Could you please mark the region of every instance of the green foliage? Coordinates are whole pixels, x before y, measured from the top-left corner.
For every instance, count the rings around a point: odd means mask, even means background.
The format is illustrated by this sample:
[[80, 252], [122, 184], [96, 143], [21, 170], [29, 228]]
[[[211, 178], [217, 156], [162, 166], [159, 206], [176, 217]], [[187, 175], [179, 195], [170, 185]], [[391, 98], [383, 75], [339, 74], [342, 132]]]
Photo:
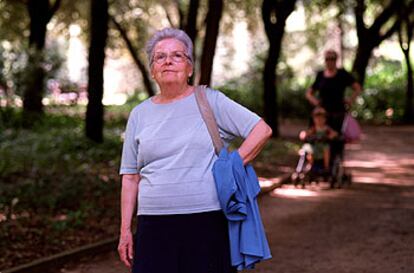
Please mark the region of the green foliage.
[[[21, 127], [22, 123], [21, 114], [15, 109], [17, 108], [7, 107], [1, 108], [0, 106], [0, 142], [1, 140], [2, 134], [1, 132], [4, 132], [5, 129], [11, 127]], [[0, 160], [0, 165], [2, 164]]]
[[254, 84], [245, 85], [237, 83], [236, 80], [233, 80], [228, 82], [224, 85], [216, 88], [221, 91], [229, 97], [253, 111], [261, 115], [263, 111], [262, 107], [263, 103], [262, 97], [263, 89], [259, 87], [261, 84], [254, 85]]
[[20, 45], [29, 37], [29, 32], [24, 30], [28, 29], [27, 28], [29, 23], [29, 18], [25, 3], [25, 1], [6, 0], [2, 0], [0, 3], [0, 34], [1, 40], [5, 40], [20, 44]]
[[90, 207], [84, 207], [77, 210], [72, 210], [67, 212], [61, 219], [53, 220], [49, 219], [49, 224], [54, 232], [63, 232], [71, 228], [80, 228], [84, 225], [86, 220], [90, 213], [89, 212], [93, 209]]
[[364, 92], [357, 102], [354, 110], [358, 117], [364, 120], [369, 120], [377, 123], [381, 123], [393, 121], [399, 122], [402, 121], [405, 99], [405, 91], [406, 81], [405, 76], [406, 72], [403, 70], [400, 62], [385, 60], [387, 59], [380, 59], [375, 66], [368, 70], [368, 75], [365, 83]]
[[[33, 213], [41, 213], [45, 215], [60, 213], [67, 213], [70, 223], [80, 224], [91, 205], [98, 206], [96, 212], [102, 212], [98, 205], [105, 196], [112, 193], [116, 188], [115, 181], [119, 179], [116, 173], [119, 160], [121, 145], [121, 130], [112, 129], [106, 132], [106, 142], [102, 144], [97, 144], [85, 138], [83, 131], [83, 121], [79, 115], [69, 116], [49, 113], [29, 131], [13, 127], [17, 124], [7, 124], [0, 134], [0, 185], [0, 210], [17, 214], [24, 212]], [[64, 112], [65, 108], [55, 109]], [[9, 116], [18, 115], [15, 111]]]
[[[22, 96], [26, 85], [33, 81], [31, 78], [36, 67], [32, 62], [41, 62], [41, 66], [45, 73], [45, 81], [52, 78], [56, 78], [59, 71], [64, 61], [62, 49], [57, 42], [50, 43], [43, 54], [36, 54], [27, 48], [15, 43], [13, 44], [9, 42], [0, 43], [0, 82], [6, 83], [11, 92], [16, 95]], [[0, 94], [0, 100], [2, 97], [1, 92]], [[30, 57], [29, 54], [35, 54]]]
[[[252, 62], [251, 69], [243, 75], [241, 77], [227, 81], [223, 86], [216, 87], [221, 91], [234, 100], [238, 102], [262, 116], [263, 116], [263, 90], [262, 71], [264, 64], [264, 54], [257, 54]], [[278, 66], [278, 80], [277, 84], [278, 88], [278, 107], [282, 118], [306, 118], [309, 112], [309, 105], [305, 98], [305, 91], [310, 81], [306, 81], [304, 85], [296, 78], [291, 67], [282, 59]]]
[[223, 85], [216, 88], [221, 91], [234, 100], [240, 103], [255, 112], [261, 115], [263, 114], [263, 91], [262, 70], [264, 66], [264, 55], [265, 54], [261, 53], [256, 55], [253, 59], [250, 64], [250, 70], [245, 73], [239, 77], [228, 81]]

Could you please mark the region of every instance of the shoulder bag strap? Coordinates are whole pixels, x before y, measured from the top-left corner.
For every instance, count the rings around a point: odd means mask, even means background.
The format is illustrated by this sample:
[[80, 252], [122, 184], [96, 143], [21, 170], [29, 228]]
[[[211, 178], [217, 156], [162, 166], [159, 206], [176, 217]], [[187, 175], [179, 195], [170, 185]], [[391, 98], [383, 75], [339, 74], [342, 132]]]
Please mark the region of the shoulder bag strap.
[[207, 86], [202, 85], [200, 86], [196, 86], [195, 95], [197, 103], [203, 119], [207, 127], [208, 131], [210, 135], [215, 149], [215, 153], [218, 155], [224, 146], [222, 139], [220, 138], [218, 126], [213, 112], [210, 106], [205, 93]]

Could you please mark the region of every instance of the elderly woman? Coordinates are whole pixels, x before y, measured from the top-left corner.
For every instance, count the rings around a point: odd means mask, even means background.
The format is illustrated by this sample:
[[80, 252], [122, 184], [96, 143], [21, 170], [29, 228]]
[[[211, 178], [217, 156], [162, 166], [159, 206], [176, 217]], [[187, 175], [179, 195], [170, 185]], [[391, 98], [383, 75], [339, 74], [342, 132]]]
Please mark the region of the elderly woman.
[[[228, 273], [237, 271], [231, 266], [228, 236], [227, 221], [220, 207], [211, 167], [217, 158], [209, 133], [197, 105], [194, 93], [195, 87], [187, 83], [193, 72], [193, 45], [187, 34], [177, 29], [167, 28], [157, 32], [147, 43], [147, 51], [152, 77], [159, 86], [160, 92], [136, 106], [131, 112], [127, 123], [120, 170], [122, 176], [120, 240], [118, 250], [121, 259], [133, 272], [146, 273]], [[221, 137], [227, 146], [235, 137], [243, 137], [244, 141], [238, 151], [244, 163], [250, 162], [260, 151], [271, 134], [271, 129], [261, 118], [247, 109], [231, 100], [219, 91], [206, 88], [206, 95], [216, 118]], [[131, 222], [137, 205], [138, 222], [136, 236], [134, 243], [131, 228]]]

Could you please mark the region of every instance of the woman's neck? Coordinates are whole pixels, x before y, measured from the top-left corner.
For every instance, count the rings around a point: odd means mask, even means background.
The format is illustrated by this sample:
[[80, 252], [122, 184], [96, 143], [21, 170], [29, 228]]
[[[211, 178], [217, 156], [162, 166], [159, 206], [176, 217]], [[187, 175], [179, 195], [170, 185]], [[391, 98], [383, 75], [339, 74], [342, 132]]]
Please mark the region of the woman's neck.
[[192, 86], [191, 86], [186, 83], [184, 84], [176, 84], [170, 85], [172, 84], [164, 85], [160, 85], [160, 92], [161, 93], [156, 96], [156, 102], [161, 103], [168, 103], [187, 96], [187, 95], [191, 94], [192, 90]]
[[324, 75], [327, 77], [331, 77], [335, 76], [337, 72], [337, 68], [335, 67], [333, 68], [326, 68], [324, 72]]

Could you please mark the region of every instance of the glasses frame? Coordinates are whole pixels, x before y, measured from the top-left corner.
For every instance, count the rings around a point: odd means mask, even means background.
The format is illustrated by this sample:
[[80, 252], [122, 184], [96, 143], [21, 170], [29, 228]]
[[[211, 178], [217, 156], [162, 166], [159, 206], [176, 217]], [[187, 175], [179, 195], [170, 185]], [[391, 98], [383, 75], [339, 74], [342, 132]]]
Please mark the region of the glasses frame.
[[[169, 56], [171, 60], [176, 63], [183, 63], [187, 60], [190, 60], [189, 56], [183, 51], [173, 51], [168, 53], [164, 52], [155, 52], [152, 57], [152, 61], [153, 63], [162, 64], [166, 62]], [[178, 53], [183, 53], [181, 54], [185, 57], [181, 60], [182, 59], [175, 59], [177, 58], [176, 54], [175, 56], [173, 55]], [[160, 54], [164, 54], [164, 57], [161, 59], [163, 60], [157, 59], [155, 58], [157, 54], [160, 55]]]
[[336, 61], [337, 59], [337, 57], [329, 56], [330, 57], [325, 57], [325, 61]]

